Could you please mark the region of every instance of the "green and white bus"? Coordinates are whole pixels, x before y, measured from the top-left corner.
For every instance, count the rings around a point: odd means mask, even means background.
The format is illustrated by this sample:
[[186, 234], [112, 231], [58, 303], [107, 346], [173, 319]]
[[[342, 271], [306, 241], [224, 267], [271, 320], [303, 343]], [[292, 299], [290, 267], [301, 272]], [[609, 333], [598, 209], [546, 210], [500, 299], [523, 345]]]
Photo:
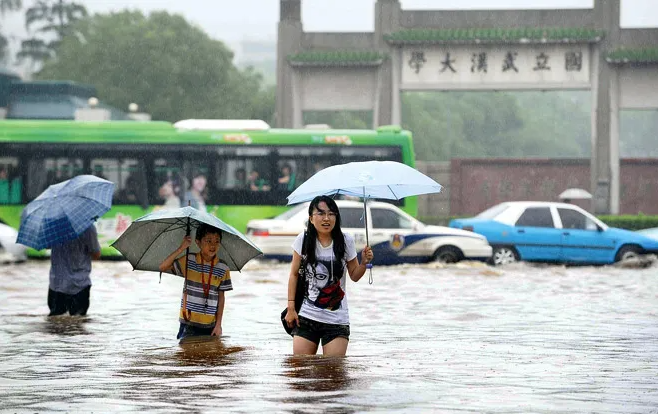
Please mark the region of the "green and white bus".
[[[376, 130], [336, 130], [317, 126], [311, 129], [273, 129], [263, 121], [235, 120], [186, 120], [175, 123], [161, 122], [109, 121], [97, 122], [27, 120], [0, 120], [0, 221], [18, 229], [22, 208], [48, 186], [80, 174], [95, 174], [116, 183], [112, 209], [97, 221], [97, 226], [104, 256], [119, 255], [117, 251], [109, 246], [135, 219], [153, 210], [188, 205], [203, 208], [244, 232], [247, 221], [254, 218], [269, 218], [286, 210], [286, 196], [297, 186], [317, 171], [328, 166], [354, 161], [375, 160], [394, 160], [414, 167], [412, 135], [396, 126], [381, 127]], [[399, 206], [415, 217], [418, 202], [414, 196], [398, 202]], [[30, 255], [41, 255], [45, 253], [31, 251]]]

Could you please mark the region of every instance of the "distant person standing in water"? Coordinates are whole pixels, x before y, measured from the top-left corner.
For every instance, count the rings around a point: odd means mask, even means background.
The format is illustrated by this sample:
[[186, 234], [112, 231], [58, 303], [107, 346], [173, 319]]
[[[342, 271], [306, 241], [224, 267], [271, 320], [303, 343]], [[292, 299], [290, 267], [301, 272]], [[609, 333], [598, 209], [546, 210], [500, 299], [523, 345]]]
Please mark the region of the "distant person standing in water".
[[49, 316], [61, 315], [67, 312], [71, 315], [86, 315], [90, 304], [90, 294], [91, 282], [90, 275], [92, 266], [91, 261], [101, 258], [101, 251], [95, 226], [93, 224], [76, 239], [51, 247], [51, 259], [50, 280], [48, 296]]

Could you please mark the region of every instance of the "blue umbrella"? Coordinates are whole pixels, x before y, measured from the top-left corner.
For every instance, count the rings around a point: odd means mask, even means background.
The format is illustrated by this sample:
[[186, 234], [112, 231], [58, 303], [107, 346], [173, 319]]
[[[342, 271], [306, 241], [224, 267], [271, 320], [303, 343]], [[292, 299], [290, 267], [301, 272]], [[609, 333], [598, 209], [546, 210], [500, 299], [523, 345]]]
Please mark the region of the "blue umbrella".
[[409, 196], [441, 192], [442, 187], [439, 183], [409, 166], [398, 162], [390, 161], [369, 161], [365, 162], [354, 162], [331, 166], [316, 173], [287, 197], [289, 205], [309, 201], [320, 195], [335, 196], [343, 195], [364, 198], [364, 223], [366, 230], [366, 244], [369, 244], [367, 227], [366, 204], [368, 199], [381, 199], [398, 200]]
[[[191, 235], [194, 241], [196, 229], [203, 223], [210, 225], [221, 230], [221, 247], [218, 252], [218, 258], [224, 261], [231, 270], [240, 270], [249, 260], [263, 253], [245, 236], [233, 227], [213, 215], [189, 206], [181, 208], [162, 210], [148, 214], [135, 220], [121, 236], [112, 244], [132, 265], [134, 270], [159, 271], [159, 265], [168, 255], [179, 247], [184, 236]], [[194, 242], [188, 251], [199, 251]]]
[[23, 209], [17, 242], [38, 250], [51, 247], [61, 243], [75, 239], [92, 225], [101, 216], [111, 208], [114, 189], [114, 183], [92, 175], [81, 175], [49, 187]]

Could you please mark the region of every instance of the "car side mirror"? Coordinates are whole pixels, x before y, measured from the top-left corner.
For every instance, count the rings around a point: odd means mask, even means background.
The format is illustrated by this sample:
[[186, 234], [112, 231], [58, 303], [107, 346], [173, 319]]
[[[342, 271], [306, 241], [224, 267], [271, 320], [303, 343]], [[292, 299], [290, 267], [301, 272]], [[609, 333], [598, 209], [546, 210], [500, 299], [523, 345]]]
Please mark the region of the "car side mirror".
[[604, 230], [601, 226], [597, 224], [597, 231], [599, 232], [603, 232]]

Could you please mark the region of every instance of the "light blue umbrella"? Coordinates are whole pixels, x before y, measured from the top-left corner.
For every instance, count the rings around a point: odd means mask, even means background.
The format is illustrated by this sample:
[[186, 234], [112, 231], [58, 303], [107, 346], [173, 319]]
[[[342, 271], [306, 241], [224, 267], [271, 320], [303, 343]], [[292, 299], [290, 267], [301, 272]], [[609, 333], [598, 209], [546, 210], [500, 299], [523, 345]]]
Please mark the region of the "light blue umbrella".
[[[203, 223], [210, 225], [221, 230], [221, 246], [218, 252], [218, 258], [226, 263], [231, 270], [240, 270], [250, 260], [262, 254], [259, 248], [235, 228], [212, 215], [192, 207], [189, 206], [175, 209], [157, 211], [136, 219], [120, 237], [112, 244], [132, 265], [134, 270], [159, 271], [159, 266], [164, 259], [179, 247], [184, 236], [189, 235], [195, 240], [196, 229]], [[198, 252], [197, 245], [193, 242], [188, 252]]]
[[38, 250], [54, 246], [75, 239], [92, 225], [101, 216], [111, 208], [115, 183], [92, 175], [80, 175], [63, 182], [49, 186], [46, 190], [23, 209], [17, 242]]
[[398, 200], [409, 196], [441, 192], [442, 187], [439, 183], [409, 166], [398, 162], [390, 161], [368, 161], [366, 162], [354, 162], [331, 166], [316, 173], [287, 197], [289, 205], [309, 201], [319, 195], [337, 196], [342, 195], [352, 196], [367, 199], [383, 199]]
[[320, 195], [335, 196], [344, 195], [362, 198], [364, 202], [364, 223], [366, 230], [366, 244], [369, 244], [367, 223], [366, 204], [368, 199], [380, 199], [397, 200], [410, 196], [440, 192], [442, 187], [439, 183], [409, 166], [398, 162], [390, 161], [369, 161], [365, 162], [354, 162], [331, 166], [316, 173], [288, 196], [288, 205], [309, 201]]

